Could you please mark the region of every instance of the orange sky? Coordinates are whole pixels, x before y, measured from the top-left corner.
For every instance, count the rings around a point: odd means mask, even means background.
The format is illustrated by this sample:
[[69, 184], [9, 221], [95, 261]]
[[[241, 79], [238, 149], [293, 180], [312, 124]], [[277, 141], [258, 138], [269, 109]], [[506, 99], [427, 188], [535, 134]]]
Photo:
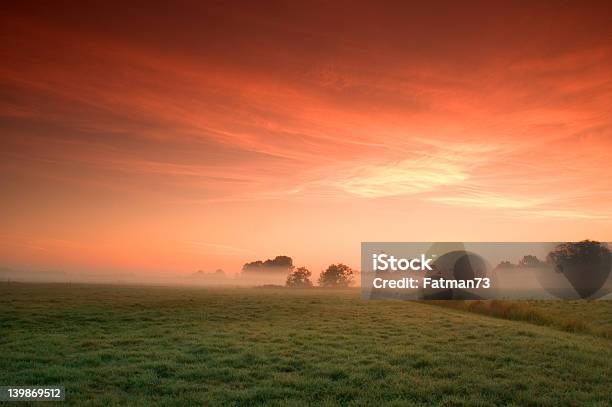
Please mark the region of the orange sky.
[[77, 272], [132, 273], [141, 277], [221, 268], [234, 273], [244, 262], [287, 254], [316, 273], [327, 264], [340, 261], [358, 267], [361, 241], [549, 241], [591, 239], [612, 240], [612, 9], [604, 3], [552, 2], [502, 8], [483, 2], [455, 7], [453, 2], [421, 6], [398, 3], [359, 5], [353, 2], [268, 3], [264, 6], [184, 3], [164, 7], [145, 2], [113, 7], [107, 2], [86, 7], [78, 2], [7, 2], [0, 16], [0, 215], [0, 266], [28, 269], [53, 269]]

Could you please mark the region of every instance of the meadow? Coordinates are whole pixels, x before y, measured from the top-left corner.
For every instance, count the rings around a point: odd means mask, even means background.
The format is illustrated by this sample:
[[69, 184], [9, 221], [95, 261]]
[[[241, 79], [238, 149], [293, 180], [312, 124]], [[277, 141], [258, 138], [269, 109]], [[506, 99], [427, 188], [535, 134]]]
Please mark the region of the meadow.
[[540, 325], [554, 327], [569, 332], [585, 333], [612, 339], [612, 301], [578, 300], [571, 301], [551, 300], [467, 300], [463, 301], [432, 301], [428, 303], [501, 318], [532, 323]]
[[[342, 405], [490, 406], [497, 405], [536, 406], [608, 406], [612, 404], [612, 340], [589, 330], [571, 331], [560, 326], [494, 317], [457, 306], [440, 306], [434, 303], [391, 300], [368, 301], [360, 299], [359, 290], [162, 287], [0, 283], [0, 385], [65, 385], [67, 405], [165, 405], [273, 406]], [[610, 324], [610, 302], [552, 302], [529, 305], [558, 319], [570, 313], [595, 325]]]

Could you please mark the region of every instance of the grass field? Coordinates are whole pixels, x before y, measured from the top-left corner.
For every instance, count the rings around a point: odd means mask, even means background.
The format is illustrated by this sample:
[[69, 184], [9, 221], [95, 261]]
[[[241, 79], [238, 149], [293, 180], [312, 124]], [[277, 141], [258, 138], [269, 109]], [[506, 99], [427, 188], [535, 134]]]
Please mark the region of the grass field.
[[471, 300], [469, 301], [433, 301], [429, 303], [438, 305], [506, 319], [528, 322], [535, 324], [557, 328], [569, 332], [576, 332], [594, 335], [612, 339], [612, 301], [573, 301], [539, 300], [520, 301], [512, 300]]
[[[303, 405], [459, 405], [608, 406], [612, 405], [612, 340], [585, 332], [574, 332], [418, 302], [360, 300], [358, 290], [217, 289], [2, 283], [0, 287], [0, 385], [65, 385], [68, 405]], [[536, 304], [542, 311], [562, 315], [566, 308], [583, 318], [610, 323], [610, 303], [548, 303]]]

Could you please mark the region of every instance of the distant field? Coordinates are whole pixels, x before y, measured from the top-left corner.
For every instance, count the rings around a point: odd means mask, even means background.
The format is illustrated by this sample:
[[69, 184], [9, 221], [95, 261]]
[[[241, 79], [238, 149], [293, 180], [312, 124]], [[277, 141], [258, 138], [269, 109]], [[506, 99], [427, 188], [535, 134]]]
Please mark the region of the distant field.
[[[358, 290], [216, 289], [1, 283], [0, 288], [0, 385], [66, 385], [68, 405], [244, 405], [402, 405], [491, 406], [495, 405], [582, 406], [608, 406], [612, 404], [612, 341], [594, 334], [566, 332], [556, 328], [502, 319], [419, 302], [360, 300]], [[611, 316], [609, 302], [550, 302], [534, 304], [540, 311], [562, 316], [567, 310], [592, 324], [609, 324]]]

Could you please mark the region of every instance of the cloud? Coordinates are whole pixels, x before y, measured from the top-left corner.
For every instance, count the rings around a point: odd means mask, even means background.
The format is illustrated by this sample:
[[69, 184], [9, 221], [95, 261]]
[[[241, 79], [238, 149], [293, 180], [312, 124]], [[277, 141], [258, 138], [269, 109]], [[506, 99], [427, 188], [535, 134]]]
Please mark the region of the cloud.
[[612, 220], [612, 214], [608, 213], [588, 213], [578, 210], [569, 210], [563, 209], [559, 210], [549, 209], [543, 209], [539, 210], [535, 209], [536, 210], [530, 210], [522, 211], [522, 214], [532, 218], [555, 218], [571, 220], [592, 220], [607, 221]]
[[337, 187], [347, 192], [364, 197], [372, 198], [416, 194], [435, 190], [441, 187], [459, 183], [467, 179], [469, 175], [460, 165], [450, 162], [445, 162], [434, 159], [421, 158], [413, 160], [404, 160], [397, 163], [385, 165], [368, 165], [356, 168], [351, 171], [352, 174], [343, 179], [333, 182]]
[[519, 209], [532, 208], [545, 202], [545, 200], [527, 197], [514, 197], [482, 191], [478, 192], [473, 192], [462, 195], [452, 195], [431, 197], [427, 200], [453, 205], [468, 207], [506, 209]]

